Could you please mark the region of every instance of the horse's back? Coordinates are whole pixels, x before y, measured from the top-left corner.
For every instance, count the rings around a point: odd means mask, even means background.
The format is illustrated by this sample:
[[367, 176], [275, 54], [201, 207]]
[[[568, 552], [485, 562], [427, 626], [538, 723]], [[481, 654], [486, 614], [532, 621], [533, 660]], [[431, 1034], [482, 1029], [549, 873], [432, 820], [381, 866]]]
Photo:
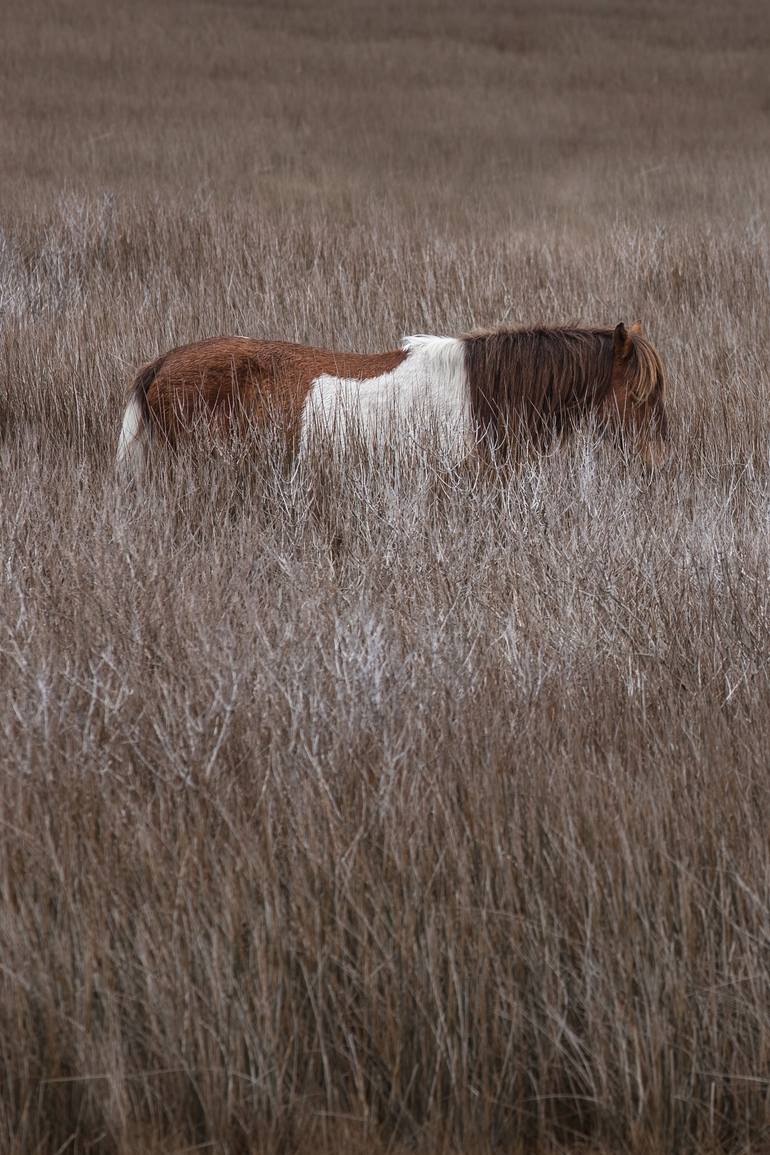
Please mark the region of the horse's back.
[[258, 421], [269, 409], [272, 419], [279, 411], [290, 424], [299, 421], [305, 401], [314, 381], [324, 375], [362, 379], [377, 376], [396, 366], [404, 357], [403, 351], [380, 354], [361, 354], [338, 352], [281, 341], [266, 341], [236, 336], [215, 338], [178, 347], [167, 353], [147, 390], [147, 401], [154, 416], [168, 433], [181, 421], [192, 420], [202, 410], [229, 416], [238, 411]]
[[316, 381], [326, 378], [366, 380], [380, 377], [396, 368], [407, 356], [403, 349], [384, 353], [364, 354], [333, 351], [284, 341], [262, 340], [238, 336], [222, 336], [175, 347], [141, 368], [133, 384], [126, 407], [117, 452], [118, 466], [126, 472], [139, 472], [143, 468], [150, 441], [157, 437], [170, 448], [201, 426], [211, 433], [230, 434], [238, 426], [271, 425], [281, 427], [290, 442], [299, 442], [306, 403]]

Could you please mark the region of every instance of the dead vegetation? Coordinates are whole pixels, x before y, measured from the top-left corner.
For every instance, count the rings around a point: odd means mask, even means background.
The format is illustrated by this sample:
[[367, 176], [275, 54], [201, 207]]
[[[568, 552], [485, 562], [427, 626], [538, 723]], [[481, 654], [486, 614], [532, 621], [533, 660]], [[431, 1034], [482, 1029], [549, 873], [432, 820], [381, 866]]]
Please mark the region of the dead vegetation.
[[[762, 6], [641, 8], [394, 5], [136, 5], [112, 11], [76, 0], [17, 12], [1, 38], [0, 427], [0, 808], [0, 1150], [27, 1152], [527, 1151], [577, 1147], [644, 1153], [766, 1150], [770, 1059], [770, 789], [770, 571], [768, 125]], [[588, 437], [496, 484], [411, 453], [291, 470], [268, 438], [213, 460], [194, 457], [132, 495], [116, 485], [112, 465], [124, 391], [137, 364], [174, 343], [224, 331], [366, 349], [390, 347], [404, 332], [452, 332], [504, 322], [627, 322], [639, 317], [665, 357], [671, 377], [672, 462], [654, 481]]]

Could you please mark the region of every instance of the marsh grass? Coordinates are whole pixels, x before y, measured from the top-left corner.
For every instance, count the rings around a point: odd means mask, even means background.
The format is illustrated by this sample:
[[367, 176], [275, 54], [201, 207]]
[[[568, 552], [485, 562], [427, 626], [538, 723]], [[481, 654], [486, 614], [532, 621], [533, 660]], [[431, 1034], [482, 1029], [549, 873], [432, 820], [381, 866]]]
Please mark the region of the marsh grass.
[[[2, 41], [3, 206], [0, 239], [0, 809], [0, 1150], [27, 1152], [531, 1151], [575, 1148], [646, 1153], [766, 1150], [770, 1103], [770, 789], [770, 569], [768, 127], [762, 44], [765, 8], [670, 5], [653, 20], [626, 5], [445, 7], [143, 5], [110, 12], [81, 1], [18, 12]], [[199, 446], [131, 490], [114, 477], [114, 454], [125, 391], [137, 366], [174, 343], [228, 331], [363, 349], [391, 347], [403, 333], [511, 323], [636, 320], [659, 346], [671, 376], [671, 461], [654, 479], [590, 433], [503, 476], [445, 467], [439, 445], [292, 462], [269, 434], [206, 455]]]

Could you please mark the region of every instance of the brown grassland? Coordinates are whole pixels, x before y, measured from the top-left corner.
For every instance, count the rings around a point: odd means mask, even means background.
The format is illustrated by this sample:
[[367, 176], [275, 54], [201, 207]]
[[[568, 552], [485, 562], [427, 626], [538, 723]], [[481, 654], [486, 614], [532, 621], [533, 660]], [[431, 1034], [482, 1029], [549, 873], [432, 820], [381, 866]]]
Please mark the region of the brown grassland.
[[[33, 0], [0, 13], [0, 1150], [7, 1155], [334, 1152], [767, 1152], [770, 1147], [770, 11], [765, 3], [518, 2], [113, 0]], [[671, 460], [653, 479], [589, 434], [501, 479], [455, 473], [416, 450], [291, 468], [266, 436], [211, 457], [192, 450], [172, 473], [128, 491], [115, 480], [113, 459], [125, 391], [137, 366], [175, 343], [232, 331], [361, 350], [391, 348], [404, 333], [523, 322], [613, 323], [640, 319], [670, 369]]]

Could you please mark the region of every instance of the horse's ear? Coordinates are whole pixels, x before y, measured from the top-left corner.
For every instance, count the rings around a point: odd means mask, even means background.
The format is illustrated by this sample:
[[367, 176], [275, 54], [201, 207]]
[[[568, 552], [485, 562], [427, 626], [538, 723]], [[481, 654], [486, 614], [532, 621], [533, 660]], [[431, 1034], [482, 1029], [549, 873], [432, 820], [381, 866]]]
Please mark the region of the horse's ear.
[[641, 335], [642, 330], [641, 321], [637, 321], [628, 326], [628, 333], [634, 335]]
[[[629, 336], [629, 332], [623, 322], [619, 322], [614, 331], [613, 336], [613, 347], [616, 354], [622, 357], [628, 353], [631, 343], [631, 339]], [[631, 329], [633, 332], [633, 325]]]

